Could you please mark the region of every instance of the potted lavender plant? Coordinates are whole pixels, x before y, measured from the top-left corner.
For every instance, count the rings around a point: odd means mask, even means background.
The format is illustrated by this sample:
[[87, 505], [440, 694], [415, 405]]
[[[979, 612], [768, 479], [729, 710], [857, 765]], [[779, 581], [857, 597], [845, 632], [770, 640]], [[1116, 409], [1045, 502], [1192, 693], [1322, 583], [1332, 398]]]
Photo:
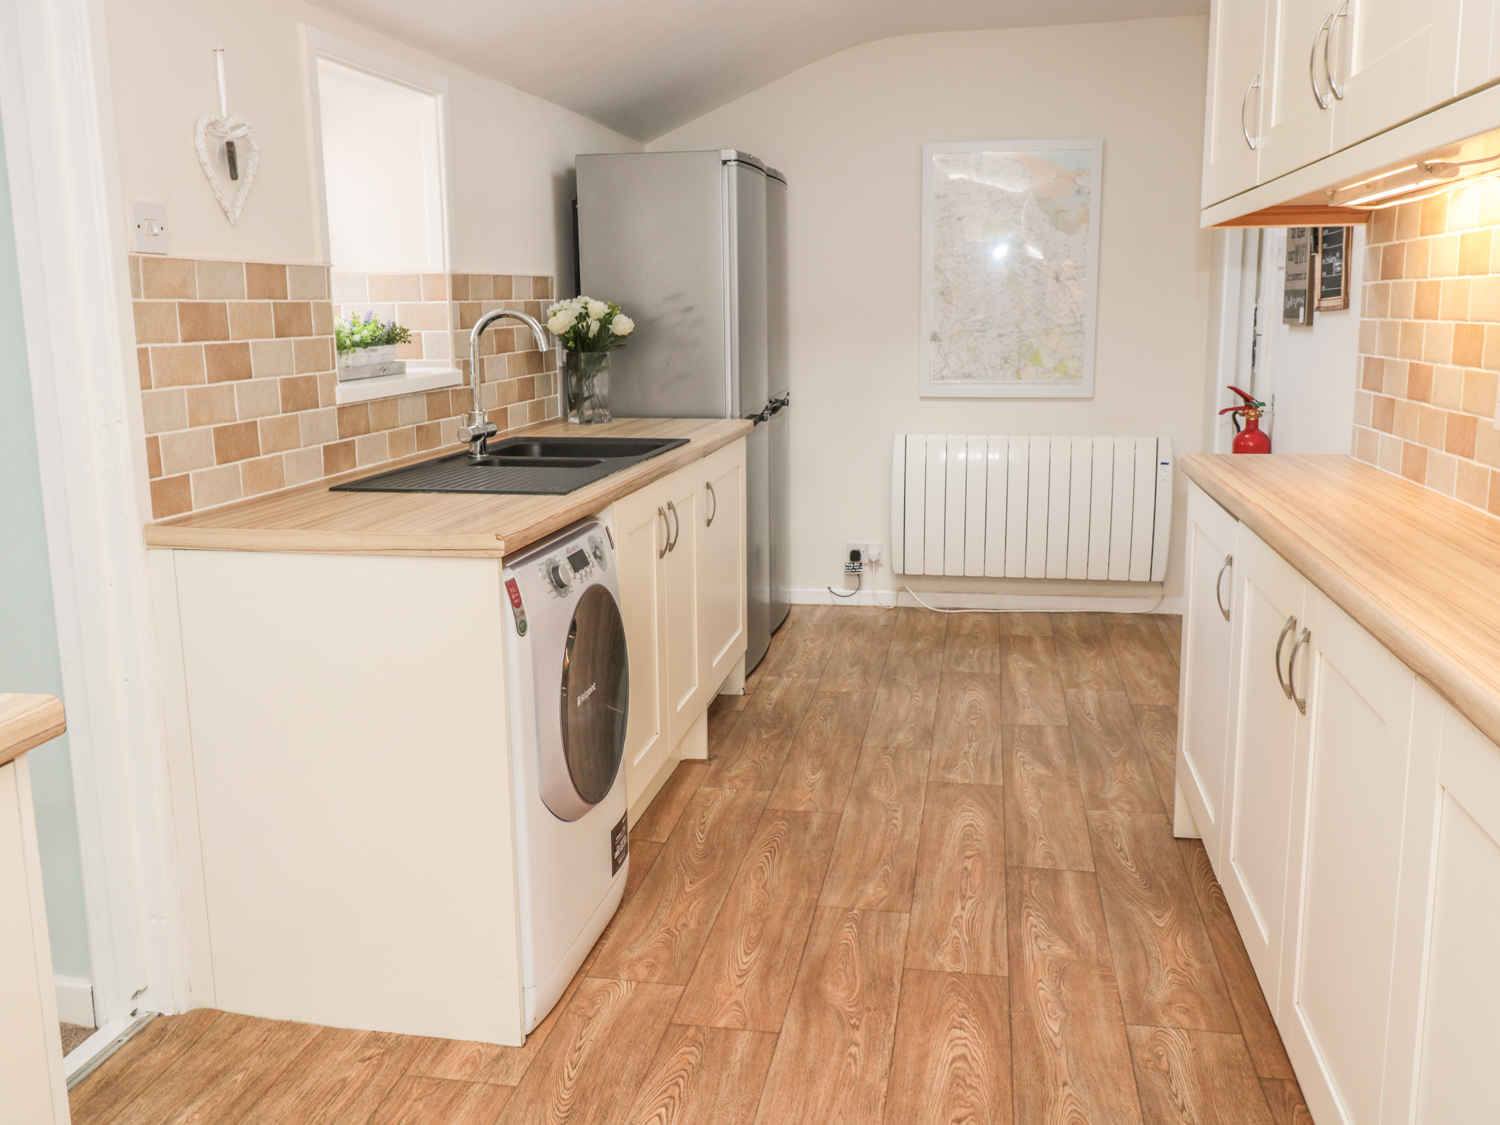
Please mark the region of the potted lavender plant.
[[338, 354], [338, 378], [343, 381], [405, 373], [405, 361], [394, 358], [395, 346], [410, 341], [410, 331], [393, 320], [382, 323], [372, 310], [362, 316], [354, 311], [348, 318], [335, 321], [335, 337]]

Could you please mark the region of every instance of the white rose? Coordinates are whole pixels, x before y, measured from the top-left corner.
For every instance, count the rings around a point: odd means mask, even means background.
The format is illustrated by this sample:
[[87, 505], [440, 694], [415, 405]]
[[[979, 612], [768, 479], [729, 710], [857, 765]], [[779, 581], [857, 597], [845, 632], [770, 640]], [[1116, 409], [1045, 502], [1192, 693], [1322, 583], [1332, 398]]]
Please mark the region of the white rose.
[[572, 313], [565, 310], [556, 313], [547, 321], [546, 328], [555, 335], [561, 336], [574, 326], [574, 317]]
[[587, 303], [588, 314], [591, 320], [598, 321], [608, 314], [609, 308], [607, 303], [589, 299]]
[[614, 335], [621, 337], [629, 335], [634, 329], [635, 325], [632, 319], [620, 312], [613, 319], [610, 326]]
[[599, 327], [599, 321], [591, 319], [586, 322], [585, 335], [589, 337], [593, 337], [597, 334]]

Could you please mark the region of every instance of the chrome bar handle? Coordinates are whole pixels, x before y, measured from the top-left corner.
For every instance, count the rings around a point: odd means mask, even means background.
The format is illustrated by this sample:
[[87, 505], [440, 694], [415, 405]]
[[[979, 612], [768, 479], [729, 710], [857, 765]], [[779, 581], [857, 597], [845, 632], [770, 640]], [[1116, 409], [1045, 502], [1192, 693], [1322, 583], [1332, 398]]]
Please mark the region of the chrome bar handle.
[[669, 552], [675, 550], [680, 532], [680, 516], [673, 503], [669, 499], [666, 506], [672, 517], [673, 521], [673, 526], [669, 543], [667, 549]]
[[1315, 73], [1315, 64], [1318, 52], [1318, 43], [1325, 33], [1330, 31], [1334, 16], [1331, 12], [1324, 20], [1314, 38], [1309, 58], [1309, 77], [1315, 97], [1321, 109], [1327, 110], [1332, 103], [1331, 95], [1325, 96], [1318, 84]]
[[1298, 697], [1295, 693], [1295, 663], [1298, 653], [1306, 643], [1310, 641], [1310, 630], [1304, 628], [1298, 636], [1288, 660], [1288, 676], [1289, 694], [1301, 714], [1305, 715], [1307, 701], [1305, 697]]
[[1346, 19], [1349, 6], [1349, 0], [1344, 0], [1335, 12], [1330, 21], [1328, 34], [1324, 41], [1324, 54], [1325, 72], [1330, 90], [1336, 99], [1343, 100], [1347, 91], [1347, 84], [1341, 85], [1335, 80], [1330, 56], [1333, 37], [1333, 29], [1339, 19]]
[[1278, 682], [1287, 698], [1293, 700], [1293, 691], [1288, 682], [1283, 678], [1281, 668], [1281, 654], [1284, 642], [1288, 634], [1296, 627], [1297, 621], [1296, 616], [1289, 616], [1279, 635], [1275, 651], [1274, 661]]
[[717, 497], [711, 481], [707, 481], [705, 486], [711, 499], [713, 500], [713, 508], [706, 520], [705, 527], [711, 527], [717, 513]]
[[662, 559], [670, 549], [671, 545], [671, 530], [667, 515], [664, 509], [658, 506], [658, 514], [663, 524], [665, 532], [665, 544], [657, 553], [658, 559]]
[[1261, 88], [1261, 79], [1258, 73], [1248, 87], [1242, 99], [1241, 119], [1242, 131], [1247, 145], [1252, 151], [1258, 149], [1259, 139], [1259, 128], [1256, 136], [1252, 137], [1245, 122], [1245, 113], [1251, 92]]
[[1220, 612], [1226, 621], [1230, 620], [1230, 609], [1225, 606], [1222, 600], [1221, 593], [1222, 576], [1233, 564], [1233, 554], [1226, 556], [1216, 579], [1215, 587], [1216, 599]]

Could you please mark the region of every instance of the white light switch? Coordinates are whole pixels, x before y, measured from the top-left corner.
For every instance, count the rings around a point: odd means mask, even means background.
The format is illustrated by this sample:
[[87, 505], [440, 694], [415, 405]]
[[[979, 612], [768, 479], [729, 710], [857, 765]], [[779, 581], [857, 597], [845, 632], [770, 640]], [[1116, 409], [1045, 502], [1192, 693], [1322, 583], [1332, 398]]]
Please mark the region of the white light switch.
[[137, 253], [147, 253], [164, 255], [168, 253], [168, 238], [166, 222], [166, 210], [163, 204], [133, 200], [130, 204], [131, 238], [132, 250]]

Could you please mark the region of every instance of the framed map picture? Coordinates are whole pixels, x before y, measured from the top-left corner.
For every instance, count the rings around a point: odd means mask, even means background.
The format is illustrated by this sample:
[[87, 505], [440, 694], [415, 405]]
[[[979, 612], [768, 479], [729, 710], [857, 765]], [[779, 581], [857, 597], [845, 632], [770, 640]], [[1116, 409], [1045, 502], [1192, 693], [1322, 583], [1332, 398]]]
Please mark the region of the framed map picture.
[[1097, 206], [1103, 144], [1102, 139], [924, 144], [923, 179], [921, 310], [921, 395], [944, 397], [1087, 397], [1092, 395], [1099, 230]]

